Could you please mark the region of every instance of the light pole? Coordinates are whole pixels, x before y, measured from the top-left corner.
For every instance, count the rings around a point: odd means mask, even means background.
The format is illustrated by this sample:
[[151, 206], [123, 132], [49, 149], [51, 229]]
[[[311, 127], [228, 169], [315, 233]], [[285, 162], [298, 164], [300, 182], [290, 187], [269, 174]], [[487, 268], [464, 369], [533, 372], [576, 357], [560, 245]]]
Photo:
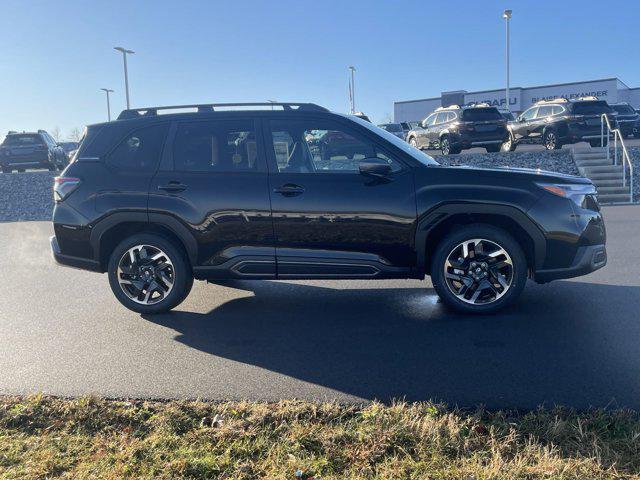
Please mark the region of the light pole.
[[350, 113], [353, 114], [355, 113], [355, 89], [354, 76], [355, 68], [354, 66], [350, 66], [348, 67], [351, 73], [350, 84]]
[[135, 52], [131, 50], [128, 50], [122, 47], [114, 47], [115, 50], [119, 51], [123, 54], [124, 70], [125, 83], [126, 101], [127, 109], [131, 108], [130, 107], [130, 103], [129, 90], [128, 81], [127, 58], [127, 54], [134, 54]]
[[108, 116], [108, 121], [112, 120], [111, 119], [110, 112], [110, 101], [109, 94], [114, 92], [115, 91], [110, 89], [104, 88], [99, 89], [103, 91], [106, 93], [107, 106]]
[[278, 102], [275, 100], [267, 100], [267, 102], [272, 104], [271, 106], [271, 110], [274, 110], [274, 108], [273, 104]]
[[508, 111], [510, 111], [509, 94], [509, 87], [510, 79], [509, 77], [510, 73], [509, 62], [510, 54], [509, 56], [510, 42], [510, 32], [509, 30], [510, 20], [512, 16], [512, 10], [506, 8], [503, 13], [503, 17], [506, 22], [506, 88], [505, 92], [506, 98], [506, 107]]

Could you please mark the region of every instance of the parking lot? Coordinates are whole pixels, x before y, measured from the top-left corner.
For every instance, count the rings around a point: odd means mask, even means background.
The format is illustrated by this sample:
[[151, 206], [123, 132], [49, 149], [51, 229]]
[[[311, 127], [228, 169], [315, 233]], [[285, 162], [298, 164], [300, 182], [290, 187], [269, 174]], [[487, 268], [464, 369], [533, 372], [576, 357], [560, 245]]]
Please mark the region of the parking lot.
[[529, 407], [559, 403], [580, 408], [610, 405], [640, 408], [640, 325], [637, 319], [640, 306], [640, 255], [636, 247], [640, 221], [638, 206], [605, 207], [608, 234], [609, 263], [604, 269], [577, 279], [541, 285], [530, 283], [516, 306], [490, 317], [468, 317], [452, 313], [439, 304], [429, 281], [384, 281], [234, 282], [221, 286], [197, 282], [189, 298], [174, 313], [143, 317], [124, 309], [113, 296], [103, 275], [54, 266], [48, 250], [49, 222], [0, 223], [0, 263], [5, 268], [1, 290], [0, 335], [3, 339], [3, 354], [0, 358], [0, 394], [42, 392], [66, 396], [92, 393], [116, 397], [181, 398], [276, 400], [284, 398], [329, 399], [345, 402], [397, 398], [412, 400], [438, 399], [461, 405], [485, 404], [490, 407]]

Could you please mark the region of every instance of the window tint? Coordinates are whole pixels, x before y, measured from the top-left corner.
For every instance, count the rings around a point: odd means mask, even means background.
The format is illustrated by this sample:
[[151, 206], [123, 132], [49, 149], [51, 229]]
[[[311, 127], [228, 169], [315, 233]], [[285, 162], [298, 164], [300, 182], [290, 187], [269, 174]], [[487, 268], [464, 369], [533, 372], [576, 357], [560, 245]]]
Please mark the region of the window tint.
[[439, 124], [443, 123], [447, 121], [448, 113], [449, 112], [442, 112], [437, 114], [437, 118], [435, 124]]
[[618, 113], [622, 115], [632, 115], [636, 113], [635, 110], [628, 105], [620, 104], [622, 105], [615, 105], [611, 107]]
[[525, 120], [529, 120], [533, 119], [538, 109], [538, 107], [534, 107], [527, 110], [523, 113], [522, 118]]
[[427, 117], [426, 121], [425, 121], [427, 125], [433, 125], [436, 119], [436, 115], [438, 114], [431, 114], [431, 115]]
[[43, 145], [44, 143], [42, 139], [39, 135], [35, 134], [13, 134], [6, 136], [3, 145], [19, 146], [22, 145]]
[[563, 107], [559, 105], [554, 105], [556, 106], [552, 106], [552, 114], [554, 115], [562, 113], [564, 111], [564, 107]]
[[573, 106], [573, 113], [577, 115], [600, 115], [606, 113], [612, 113], [611, 107], [604, 101], [588, 101], [584, 102], [576, 102]]
[[473, 108], [465, 109], [462, 114], [463, 120], [468, 121], [486, 121], [503, 120], [502, 116], [499, 111], [495, 108]]
[[388, 161], [394, 172], [401, 169], [400, 164], [386, 155], [372, 142], [337, 123], [320, 120], [297, 121], [270, 121], [273, 146], [279, 172], [292, 173], [359, 173], [359, 161], [365, 158], [377, 157]]
[[450, 121], [456, 119], [457, 116], [455, 112], [448, 112], [448, 113], [447, 121]]
[[215, 121], [199, 121], [179, 124], [174, 141], [173, 150], [175, 169], [181, 171], [218, 172], [257, 171], [257, 148], [254, 122], [250, 120], [217, 120]]
[[136, 130], [128, 135], [126, 137], [109, 156], [107, 160], [108, 164], [114, 167], [125, 170], [150, 171], [155, 171], [160, 158], [168, 125], [162, 124], [160, 125], [154, 125]]
[[538, 108], [538, 112], [537, 113], [536, 118], [541, 118], [546, 117], [552, 114], [552, 106], [542, 106]]

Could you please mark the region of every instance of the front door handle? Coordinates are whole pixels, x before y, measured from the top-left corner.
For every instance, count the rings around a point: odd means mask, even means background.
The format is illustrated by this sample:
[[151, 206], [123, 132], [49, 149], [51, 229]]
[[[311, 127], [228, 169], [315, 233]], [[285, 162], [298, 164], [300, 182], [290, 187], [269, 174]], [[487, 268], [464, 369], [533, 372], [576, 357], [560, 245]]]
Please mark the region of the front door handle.
[[158, 190], [163, 190], [169, 192], [179, 192], [183, 191], [187, 189], [187, 185], [181, 183], [176, 181], [170, 181], [168, 184], [164, 185], [160, 185], [158, 186]]
[[301, 186], [294, 184], [285, 184], [280, 187], [274, 188], [273, 192], [278, 193], [284, 196], [290, 197], [299, 195], [304, 193], [305, 189]]

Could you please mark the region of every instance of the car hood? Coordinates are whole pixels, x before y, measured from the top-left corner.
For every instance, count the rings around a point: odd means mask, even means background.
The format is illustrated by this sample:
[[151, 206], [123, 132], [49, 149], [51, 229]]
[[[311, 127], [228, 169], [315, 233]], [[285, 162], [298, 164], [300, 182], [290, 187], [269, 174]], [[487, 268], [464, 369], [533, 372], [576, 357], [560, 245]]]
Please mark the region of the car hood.
[[452, 171], [469, 172], [473, 172], [483, 177], [512, 177], [524, 180], [527, 176], [531, 181], [542, 182], [568, 183], [577, 184], [590, 184], [591, 182], [588, 178], [572, 175], [538, 169], [514, 167], [495, 167], [489, 168], [485, 167], [457, 166], [446, 166], [442, 165], [436, 168], [444, 168]]

